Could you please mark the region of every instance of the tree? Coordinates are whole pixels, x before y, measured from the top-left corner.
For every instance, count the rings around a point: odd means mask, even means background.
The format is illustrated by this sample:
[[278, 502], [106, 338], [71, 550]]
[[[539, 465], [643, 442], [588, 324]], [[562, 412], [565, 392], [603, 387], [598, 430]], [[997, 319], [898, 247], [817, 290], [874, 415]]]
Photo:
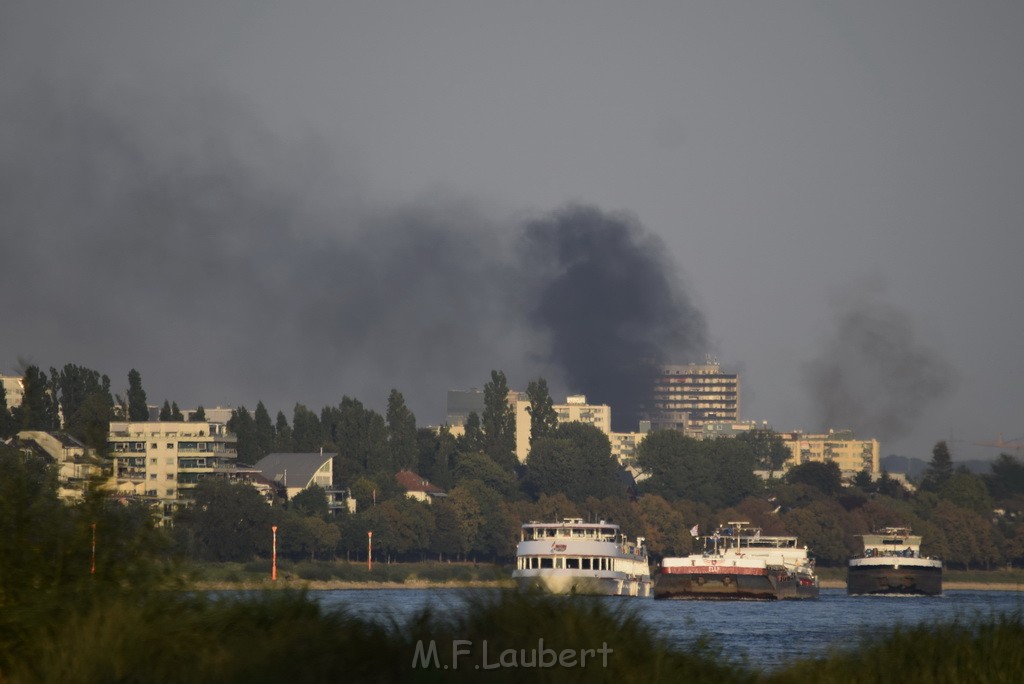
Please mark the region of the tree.
[[436, 433], [430, 428], [418, 428], [417, 433], [418, 450], [417, 473], [446, 490], [452, 483], [452, 472], [457, 456], [457, 439], [452, 435], [448, 425], [443, 425]]
[[788, 471], [785, 478], [788, 484], [804, 484], [814, 487], [828, 496], [835, 496], [843, 490], [841, 472], [838, 465], [833, 461], [824, 462], [810, 461], [793, 467]]
[[739, 442], [744, 442], [750, 445], [755, 461], [760, 468], [772, 474], [782, 468], [783, 464], [790, 458], [792, 454], [779, 434], [771, 430], [761, 429], [756, 429], [740, 433], [736, 438]]
[[204, 407], [201, 405], [199, 405], [194, 413], [193, 412], [189, 418], [190, 422], [203, 422], [207, 420]]
[[64, 430], [72, 436], [82, 441], [89, 447], [99, 452], [105, 451], [109, 424], [112, 417], [113, 399], [110, 390], [110, 378], [90, 369], [67, 363], [60, 372], [51, 367], [51, 381], [59, 393], [59, 405], [64, 418]]
[[392, 389], [388, 398], [386, 415], [387, 431], [387, 440], [392, 468], [396, 470], [411, 469], [417, 465], [418, 448], [415, 415], [407, 408], [403, 395], [396, 389]]
[[992, 497], [998, 501], [1006, 500], [1016, 496], [1024, 496], [1024, 464], [1017, 460], [1014, 456], [1003, 453], [991, 464], [991, 474], [985, 479]]
[[54, 395], [52, 386], [45, 373], [35, 366], [28, 366], [25, 371], [23, 378], [23, 397], [21, 405], [13, 410], [17, 430], [34, 430], [49, 431], [59, 429], [58, 403]]
[[129, 383], [129, 388], [127, 393], [128, 411], [128, 420], [132, 422], [137, 422], [148, 421], [149, 417], [149, 412], [146, 394], [142, 387], [141, 374], [134, 368], [129, 371], [128, 377]]
[[466, 453], [484, 451], [485, 446], [480, 417], [476, 412], [470, 412], [467, 417], [464, 427], [464, 433], [460, 440], [459, 451]]
[[174, 525], [175, 533], [198, 559], [212, 561], [248, 561], [259, 555], [269, 554], [272, 540], [271, 526], [275, 521], [273, 511], [256, 489], [245, 483], [235, 483], [219, 478], [209, 478], [199, 482], [195, 490], [195, 506], [179, 510], [175, 517]]
[[185, 419], [176, 402], [172, 402], [171, 407], [171, 416], [170, 420], [174, 422], [184, 422]]
[[456, 485], [468, 482], [479, 482], [496, 491], [506, 498], [513, 498], [518, 488], [516, 480], [513, 474], [496, 463], [486, 454], [477, 452], [457, 455], [452, 480]]
[[539, 439], [533, 446], [527, 461], [526, 488], [534, 495], [564, 493], [570, 500], [583, 503], [589, 495], [598, 498], [624, 493], [620, 477], [621, 469], [611, 453], [611, 446], [607, 437], [596, 427], [576, 422], [558, 425], [552, 436]]
[[844, 519], [847, 514], [837, 502], [830, 500], [817, 500], [804, 507], [795, 509], [782, 515], [782, 519], [789, 533], [798, 537], [800, 543], [806, 545], [818, 559], [827, 564], [838, 565], [845, 563], [853, 551], [850, 547], [853, 539], [852, 534], [847, 531]]
[[945, 441], [939, 441], [933, 448], [933, 456], [925, 473], [922, 481], [921, 488], [928, 491], [938, 491], [953, 473], [953, 468], [951, 454]]
[[16, 432], [15, 421], [8, 407], [5, 388], [0, 383], [0, 440], [4, 440], [13, 436]]
[[390, 461], [390, 453], [387, 446], [387, 427], [382, 415], [366, 407], [358, 400], [345, 396], [335, 410], [325, 414], [329, 422], [323, 426], [330, 441], [336, 445], [338, 454], [334, 466], [335, 484], [350, 481], [361, 474], [387, 473], [388, 477], [393, 477], [394, 473]]
[[670, 429], [651, 433], [637, 448], [637, 461], [640, 467], [651, 476], [638, 487], [645, 493], [659, 494], [670, 501], [685, 499], [719, 508], [734, 504], [762, 488], [760, 480], [753, 474], [754, 457], [749, 444], [729, 438], [697, 440]]
[[508, 402], [509, 391], [506, 378], [502, 371], [492, 370], [491, 379], [484, 387], [484, 409], [481, 419], [481, 426], [484, 443], [484, 450], [496, 463], [509, 470], [513, 470], [518, 463], [515, 453], [515, 409]]
[[257, 449], [255, 434], [255, 428], [252, 417], [243, 405], [234, 410], [227, 424], [228, 429], [236, 436], [236, 446], [237, 460], [242, 463], [255, 464], [261, 457]]
[[[95, 434], [102, 427], [109, 427], [110, 411], [113, 406], [109, 377], [90, 369], [67, 363], [60, 372], [51, 367], [51, 381], [57, 390], [60, 409], [64, 419], [64, 430], [75, 438], [85, 441], [86, 432]], [[95, 401], [86, 414], [81, 411], [83, 407], [94, 395], [107, 407], [107, 411], [96, 411], [100, 404]], [[86, 418], [97, 420], [104, 425], [99, 426], [90, 424]]]
[[172, 420], [172, 412], [171, 408], [170, 403], [166, 398], [158, 415], [160, 422], [168, 422]]
[[526, 393], [531, 405], [527, 408], [530, 418], [530, 446], [537, 440], [550, 435], [558, 425], [558, 420], [548, 388], [546, 380], [542, 377], [528, 383]]
[[295, 451], [295, 447], [292, 430], [283, 411], [279, 411], [276, 418], [275, 431], [275, 437], [273, 447], [273, 451], [279, 453], [291, 453]]
[[290, 510], [304, 516], [314, 516], [323, 518], [329, 513], [329, 509], [325, 490], [316, 484], [314, 484], [299, 492], [290, 499], [288, 506]]
[[987, 515], [993, 510], [993, 503], [983, 478], [970, 472], [955, 472], [949, 476], [936, 492], [941, 499], [949, 501], [960, 507], [968, 509], [982, 515]]
[[682, 514], [674, 509], [660, 496], [647, 494], [641, 497], [636, 504], [644, 525], [643, 534], [646, 538], [648, 547], [651, 553], [657, 556], [672, 556], [685, 555], [691, 552], [693, 538], [689, 531], [690, 527]]
[[309, 453], [315, 452], [323, 446], [323, 433], [319, 418], [302, 404], [296, 403], [293, 413], [292, 432], [295, 451]]
[[259, 401], [254, 412], [256, 453], [259, 459], [270, 453], [273, 447], [275, 432], [274, 427], [268, 412], [262, 401]]

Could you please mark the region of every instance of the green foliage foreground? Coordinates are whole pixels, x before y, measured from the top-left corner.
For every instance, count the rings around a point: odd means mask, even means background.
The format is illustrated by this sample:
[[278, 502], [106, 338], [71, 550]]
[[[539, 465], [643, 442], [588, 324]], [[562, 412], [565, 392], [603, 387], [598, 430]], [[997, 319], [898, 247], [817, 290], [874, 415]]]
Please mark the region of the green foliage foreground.
[[[453, 611], [426, 609], [405, 620], [375, 621], [340, 611], [326, 611], [302, 593], [278, 592], [224, 595], [162, 593], [143, 598], [125, 596], [72, 615], [40, 629], [0, 678], [16, 682], [188, 682], [461, 681], [774, 682], [1010, 682], [1024, 671], [1024, 627], [1020, 615], [975, 622], [916, 627], [868, 638], [859, 646], [821, 659], [796, 662], [777, 672], [761, 673], [741, 664], [732, 664], [707, 640], [687, 649], [673, 648], [644, 623], [631, 602], [614, 609], [596, 601], [499, 591], [463, 597], [468, 605]], [[567, 667], [556, 661], [565, 656], [571, 661]]]

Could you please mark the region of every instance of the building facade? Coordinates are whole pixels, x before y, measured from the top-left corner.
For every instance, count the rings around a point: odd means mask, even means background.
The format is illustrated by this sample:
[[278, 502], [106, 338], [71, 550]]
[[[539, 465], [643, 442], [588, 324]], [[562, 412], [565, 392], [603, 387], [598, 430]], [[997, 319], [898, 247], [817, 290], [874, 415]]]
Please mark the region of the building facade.
[[828, 434], [805, 434], [798, 432], [779, 433], [791, 455], [784, 465], [786, 470], [796, 465], [811, 462], [834, 462], [838, 465], [844, 479], [849, 480], [862, 471], [866, 471], [874, 478], [878, 478], [880, 471], [879, 452], [880, 448], [878, 440], [874, 439], [863, 440], [854, 438], [853, 432], [849, 430], [830, 430]]
[[23, 380], [21, 376], [10, 376], [0, 374], [0, 387], [5, 393], [6, 404], [8, 409], [20, 406], [23, 400], [24, 392]]
[[182, 422], [111, 422], [108, 445], [113, 464], [112, 486], [120, 493], [139, 496], [151, 501], [165, 504], [165, 514], [169, 514], [178, 502], [189, 500], [198, 482], [215, 474], [228, 474], [233, 470], [236, 457], [236, 438], [223, 423], [209, 422], [194, 423]]
[[651, 393], [644, 412], [651, 423], [651, 430], [662, 430], [666, 429], [690, 432], [700, 431], [706, 423], [735, 422], [740, 420], [740, 382], [737, 374], [725, 373], [715, 360], [702, 364], [665, 365], [654, 379]]

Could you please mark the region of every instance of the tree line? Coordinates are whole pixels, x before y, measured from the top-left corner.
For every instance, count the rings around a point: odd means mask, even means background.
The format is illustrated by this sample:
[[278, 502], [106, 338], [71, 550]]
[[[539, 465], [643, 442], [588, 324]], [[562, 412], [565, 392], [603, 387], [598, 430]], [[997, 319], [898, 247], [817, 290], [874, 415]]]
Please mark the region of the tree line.
[[[753, 470], [779, 471], [788, 454], [780, 436], [769, 430], [754, 430], [736, 437], [700, 441], [670, 430], [651, 433], [638, 447], [635, 464], [646, 477], [635, 483], [614, 458], [608, 438], [595, 427], [578, 423], [559, 424], [545, 379], [528, 383], [531, 452], [524, 464], [515, 457], [515, 418], [504, 373], [496, 369], [484, 387], [484, 409], [468, 417], [463, 434], [455, 436], [449, 427], [420, 428], [399, 390], [391, 389], [383, 415], [348, 396], [316, 413], [297, 402], [290, 421], [280, 410], [273, 421], [261, 400], [251, 414], [243, 405], [234, 410], [228, 427], [237, 437], [238, 461], [251, 464], [272, 452], [334, 452], [334, 486], [348, 489], [357, 503], [357, 513], [328, 514], [324, 493], [305, 494], [282, 506], [268, 507], [257, 493], [214, 480], [202, 482], [195, 492], [197, 506], [182, 509], [173, 525], [175, 546], [185, 554], [209, 560], [243, 559], [269, 554], [269, 524], [279, 525], [283, 552], [297, 557], [359, 558], [365, 551], [368, 530], [384, 555], [397, 559], [448, 558], [509, 559], [513, 554], [520, 524], [532, 520], [554, 520], [568, 516], [617, 521], [630, 536], [645, 536], [655, 556], [688, 553], [694, 542], [688, 531], [695, 525], [706, 530], [728, 519], [749, 520], [769, 534], [797, 534], [823, 564], [841, 564], [860, 548], [857, 535], [885, 526], [908, 525], [924, 536], [924, 549], [954, 566], [981, 568], [1024, 563], [1024, 464], [1007, 453], [998, 458], [989, 475], [979, 476], [954, 466], [946, 443], [936, 444], [928, 471], [913, 494], [884, 472], [877, 483], [865, 472], [845, 487], [834, 463], [805, 463], [765, 482]], [[125, 399], [111, 394], [108, 377], [70, 364], [47, 375], [32, 367], [25, 373], [25, 402], [12, 413], [0, 404], [0, 420], [19, 429], [53, 429], [62, 414], [68, 433], [105, 450], [106, 427], [99, 418], [142, 416], [146, 401], [138, 371], [132, 370]], [[432, 505], [407, 499], [394, 480], [397, 470], [411, 469], [446, 491]], [[164, 406], [174, 417], [176, 404]]]

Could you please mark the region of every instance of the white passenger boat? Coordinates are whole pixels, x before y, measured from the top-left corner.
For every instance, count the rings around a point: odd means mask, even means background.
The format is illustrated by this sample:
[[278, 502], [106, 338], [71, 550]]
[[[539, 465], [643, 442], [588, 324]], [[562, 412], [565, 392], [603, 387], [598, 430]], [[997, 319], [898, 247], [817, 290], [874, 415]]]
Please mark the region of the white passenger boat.
[[647, 597], [651, 595], [652, 581], [644, 538], [638, 537], [635, 542], [627, 540], [621, 533], [618, 525], [606, 522], [586, 523], [580, 518], [566, 518], [562, 522], [552, 523], [531, 522], [522, 526], [521, 539], [517, 548], [517, 564], [512, 576], [521, 588], [537, 588], [556, 594], [610, 595]]

